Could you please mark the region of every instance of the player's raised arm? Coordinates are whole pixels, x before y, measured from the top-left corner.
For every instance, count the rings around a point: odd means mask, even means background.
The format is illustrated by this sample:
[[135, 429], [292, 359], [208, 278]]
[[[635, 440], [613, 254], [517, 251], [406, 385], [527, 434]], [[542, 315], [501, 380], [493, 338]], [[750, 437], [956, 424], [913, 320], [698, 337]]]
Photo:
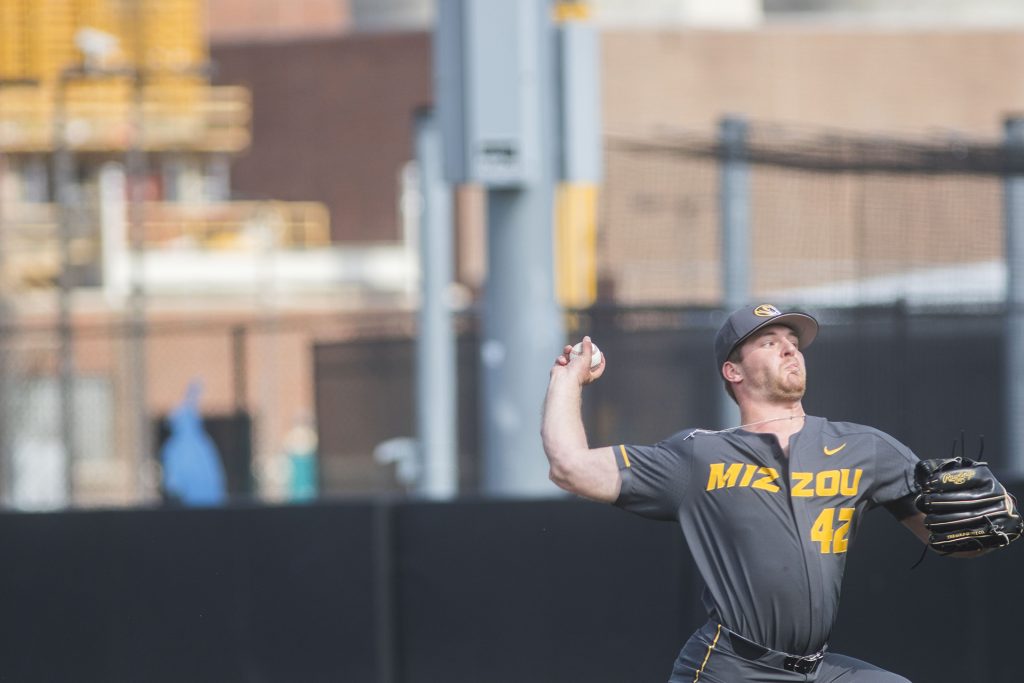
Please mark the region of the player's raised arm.
[[[565, 490], [590, 499], [605, 502], [613, 502], [619, 495], [621, 480], [612, 449], [608, 447], [593, 449], [589, 447], [582, 420], [581, 409], [583, 387], [599, 378], [605, 370], [606, 360], [602, 354], [598, 359], [594, 346], [589, 337], [584, 337], [578, 354], [573, 352], [573, 347], [567, 345], [552, 367], [543, 412], [541, 432], [544, 449], [550, 465], [549, 476], [554, 483]], [[591, 366], [591, 359], [599, 361]]]

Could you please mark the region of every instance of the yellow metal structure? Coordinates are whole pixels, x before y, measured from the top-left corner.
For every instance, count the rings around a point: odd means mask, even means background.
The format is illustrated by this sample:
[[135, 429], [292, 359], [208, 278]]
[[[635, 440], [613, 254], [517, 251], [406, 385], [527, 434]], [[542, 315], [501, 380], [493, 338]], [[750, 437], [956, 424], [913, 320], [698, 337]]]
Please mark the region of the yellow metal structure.
[[[145, 252], [157, 254], [179, 250], [202, 251], [259, 252], [263, 250], [306, 250], [331, 247], [329, 215], [325, 205], [315, 202], [262, 201], [258, 202], [223, 202], [203, 204], [187, 204], [163, 202], [145, 202], [142, 209], [146, 226]], [[22, 203], [14, 209], [8, 208], [6, 233], [4, 238], [6, 287], [14, 289], [52, 286], [60, 272], [57, 205]], [[71, 266], [82, 266], [97, 262], [100, 257], [100, 234], [75, 237], [69, 246]]]
[[[0, 0], [0, 225], [5, 252], [0, 262], [8, 288], [52, 286], [61, 270], [58, 206], [36, 196], [32, 201], [18, 200], [18, 191], [3, 193], [5, 168], [8, 188], [18, 185], [18, 159], [42, 159], [51, 172], [62, 153], [89, 171], [81, 196], [96, 197], [96, 168], [107, 160], [121, 159], [127, 172], [131, 153], [186, 155], [198, 159], [239, 152], [249, 146], [251, 121], [250, 91], [245, 87], [209, 85], [207, 44], [203, 32], [204, 0]], [[259, 202], [193, 201], [184, 203], [143, 201], [137, 215], [142, 222], [140, 248], [153, 252], [185, 248], [196, 250], [307, 249], [330, 246], [329, 215], [325, 205], [311, 202]], [[80, 207], [84, 227], [70, 242], [70, 266], [96, 264], [101, 257], [101, 212], [98, 204]]]
[[142, 133], [139, 146], [146, 151], [203, 151], [236, 152], [248, 147], [251, 111], [250, 94], [247, 88], [230, 86], [193, 88], [186, 101], [179, 88], [144, 87], [139, 113], [129, 84], [104, 83], [103, 77], [66, 84], [63, 103], [57, 103], [54, 92], [32, 86], [0, 86], [0, 152], [46, 152], [56, 148], [54, 116], [59, 106], [64, 106], [63, 143], [75, 151], [125, 151], [132, 143], [133, 121], [140, 120]]
[[[56, 148], [55, 135], [64, 130], [63, 145], [85, 151], [124, 150], [136, 142], [145, 150], [239, 151], [249, 144], [250, 103], [247, 89], [211, 87], [207, 73], [208, 51], [203, 35], [202, 0], [0, 0], [0, 152], [38, 152]], [[136, 120], [141, 124], [141, 141], [131, 140]], [[58, 127], [53, 118], [63, 110], [63, 120]]]
[[90, 50], [82, 50], [87, 32], [100, 33], [113, 39], [109, 42], [100, 37], [98, 54], [92, 55], [97, 67], [130, 66], [154, 73], [160, 72], [185, 71], [203, 66], [209, 60], [202, 29], [202, 0], [0, 0], [0, 80], [29, 80], [53, 86], [64, 69], [82, 64]]
[[[228, 246], [267, 247], [291, 249], [310, 249], [330, 246], [329, 217], [323, 204], [314, 202], [249, 201], [188, 204], [165, 202], [144, 202], [143, 209], [147, 224], [146, 251], [157, 252], [185, 248], [211, 250]], [[57, 240], [57, 207], [52, 204], [21, 203], [8, 217], [24, 234], [14, 233], [12, 240], [20, 246], [11, 250], [26, 253], [33, 250], [32, 240], [55, 245]], [[84, 242], [78, 249], [85, 250]]]
[[553, 6], [552, 11], [553, 17], [556, 22], [575, 21], [584, 21], [592, 18], [590, 3], [584, 0], [560, 0]]
[[575, 183], [560, 183], [556, 189], [555, 206], [555, 225], [556, 289], [560, 304], [566, 308], [579, 309], [588, 307], [596, 303], [597, 293], [596, 241], [597, 225], [596, 211], [598, 190], [595, 184]]
[[[592, 183], [572, 182], [560, 182], [556, 188], [555, 201], [555, 240], [556, 288], [559, 304], [570, 309], [582, 309], [593, 305], [597, 298], [597, 267], [596, 263], [598, 186]], [[562, 0], [553, 5], [553, 17], [556, 22], [588, 21], [592, 18], [590, 4], [581, 0]]]

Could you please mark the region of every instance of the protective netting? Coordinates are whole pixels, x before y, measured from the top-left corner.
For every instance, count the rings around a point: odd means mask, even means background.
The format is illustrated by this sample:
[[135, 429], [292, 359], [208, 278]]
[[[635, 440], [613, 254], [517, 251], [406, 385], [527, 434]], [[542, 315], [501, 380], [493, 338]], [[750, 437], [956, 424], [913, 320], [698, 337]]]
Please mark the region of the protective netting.
[[[1003, 176], [1020, 170], [1020, 162], [996, 140], [967, 140], [961, 137], [901, 139], [753, 123], [747, 137], [751, 259], [751, 296], [832, 306], [910, 301], [959, 303], [998, 300], [1003, 295]], [[651, 142], [609, 138], [605, 151], [606, 174], [600, 212], [599, 273], [603, 301], [621, 304], [718, 304], [722, 294], [720, 197], [721, 149], [713, 131], [706, 134], [686, 133]]]

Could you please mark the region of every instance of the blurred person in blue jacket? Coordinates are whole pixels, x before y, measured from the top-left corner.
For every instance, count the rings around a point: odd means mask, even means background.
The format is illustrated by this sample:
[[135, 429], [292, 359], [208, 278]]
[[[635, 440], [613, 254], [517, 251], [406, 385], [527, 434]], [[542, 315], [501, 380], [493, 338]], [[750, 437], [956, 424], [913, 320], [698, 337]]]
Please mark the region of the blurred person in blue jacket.
[[200, 380], [194, 379], [188, 386], [185, 397], [169, 416], [171, 434], [161, 449], [164, 486], [167, 494], [186, 506], [209, 506], [222, 504], [226, 499], [225, 477], [221, 459], [214, 443], [203, 427], [198, 405], [203, 388]]

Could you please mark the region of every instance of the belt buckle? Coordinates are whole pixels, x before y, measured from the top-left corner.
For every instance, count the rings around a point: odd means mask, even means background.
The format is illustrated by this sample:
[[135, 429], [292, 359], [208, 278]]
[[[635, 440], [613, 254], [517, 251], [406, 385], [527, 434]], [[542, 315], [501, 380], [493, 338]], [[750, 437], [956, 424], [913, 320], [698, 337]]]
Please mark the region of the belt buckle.
[[802, 674], [810, 674], [814, 672], [824, 655], [824, 651], [820, 651], [812, 655], [801, 657], [797, 657], [793, 656], [787, 657], [784, 663], [784, 668], [791, 671]]

